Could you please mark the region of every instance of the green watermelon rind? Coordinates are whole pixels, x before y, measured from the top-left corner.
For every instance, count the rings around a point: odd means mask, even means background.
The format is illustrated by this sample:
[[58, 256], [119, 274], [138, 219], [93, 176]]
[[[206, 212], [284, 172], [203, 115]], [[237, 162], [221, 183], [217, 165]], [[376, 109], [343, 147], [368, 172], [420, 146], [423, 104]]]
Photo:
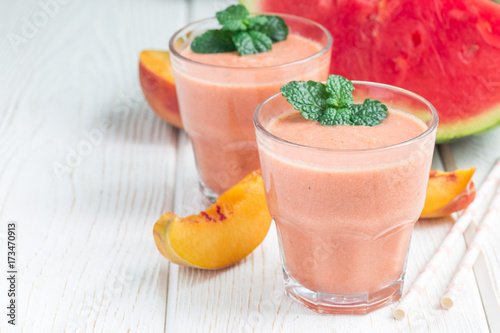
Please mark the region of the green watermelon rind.
[[455, 122], [441, 123], [438, 127], [436, 142], [439, 143], [449, 142], [451, 140], [467, 136], [481, 134], [494, 128], [495, 126], [500, 125], [500, 104], [497, 105], [477, 115], [477, 116]]

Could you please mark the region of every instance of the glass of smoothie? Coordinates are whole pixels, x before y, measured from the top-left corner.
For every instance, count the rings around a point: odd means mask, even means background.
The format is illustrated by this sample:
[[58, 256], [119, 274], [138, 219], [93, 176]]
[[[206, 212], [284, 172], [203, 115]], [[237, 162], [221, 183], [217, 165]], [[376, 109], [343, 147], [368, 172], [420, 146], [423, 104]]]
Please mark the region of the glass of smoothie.
[[279, 242], [287, 295], [317, 312], [342, 314], [364, 314], [398, 300], [401, 295], [408, 250], [413, 227], [423, 209], [435, 140], [438, 117], [435, 109], [428, 101], [413, 93], [396, 87], [375, 83], [354, 81], [354, 103], [360, 103], [366, 98], [378, 99], [388, 107], [388, 116], [377, 126], [328, 126], [303, 118], [280, 93], [273, 95], [257, 107], [254, 120], [268, 207], [278, 228]]
[[251, 171], [260, 168], [258, 152], [252, 120], [253, 113], [258, 104], [272, 94], [278, 92], [281, 86], [292, 80], [326, 80], [328, 75], [332, 41], [332, 37], [324, 27], [312, 21], [291, 15], [273, 14], [282, 17], [289, 27], [288, 39], [272, 44], [272, 51], [251, 55], [240, 56], [237, 52], [210, 54], [194, 53], [190, 47], [192, 40], [207, 30], [220, 28], [217, 19], [211, 18], [195, 22], [181, 29], [171, 38], [169, 46], [183, 126], [192, 140], [197, 165], [205, 195], [213, 199], [235, 184]]

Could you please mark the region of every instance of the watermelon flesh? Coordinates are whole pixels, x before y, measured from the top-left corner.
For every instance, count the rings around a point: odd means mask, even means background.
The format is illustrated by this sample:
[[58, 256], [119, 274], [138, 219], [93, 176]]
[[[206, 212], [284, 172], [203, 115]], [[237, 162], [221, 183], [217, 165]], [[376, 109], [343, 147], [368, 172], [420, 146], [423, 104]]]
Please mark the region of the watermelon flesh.
[[306, 17], [320, 23], [329, 29], [334, 39], [331, 66], [331, 73], [342, 75], [352, 80], [365, 80], [395, 85], [417, 93], [430, 101], [436, 108], [440, 117], [437, 141], [441, 142], [481, 132], [500, 123], [500, 5], [490, 0], [256, 0], [245, 0], [244, 4], [253, 12], [266, 12], [287, 13]]

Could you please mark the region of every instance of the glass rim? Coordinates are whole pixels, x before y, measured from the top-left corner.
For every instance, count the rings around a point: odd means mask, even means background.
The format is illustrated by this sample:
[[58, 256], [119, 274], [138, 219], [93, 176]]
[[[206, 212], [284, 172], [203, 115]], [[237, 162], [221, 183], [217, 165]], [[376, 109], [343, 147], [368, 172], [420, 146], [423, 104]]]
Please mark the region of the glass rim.
[[302, 63], [318, 57], [327, 52], [332, 46], [333, 42], [333, 38], [328, 30], [322, 25], [312, 20], [302, 17], [290, 14], [276, 13], [270, 13], [267, 12], [263, 13], [250, 13], [250, 15], [272, 15], [291, 18], [306, 23], [311, 24], [319, 28], [327, 37], [326, 45], [317, 52], [308, 57], [289, 62], [283, 64], [252, 67], [236, 67], [215, 65], [199, 62], [185, 57], [179, 53], [175, 47], [175, 42], [179, 37], [182, 32], [189, 28], [192, 28], [203, 23], [214, 20], [217, 21], [216, 17], [211, 17], [195, 21], [177, 30], [172, 36], [169, 41], [169, 50], [171, 55], [189, 63], [212, 68], [217, 68], [237, 70], [254, 70], [287, 67]]
[[256, 130], [271, 140], [290, 146], [302, 149], [306, 149], [316, 151], [320, 151], [340, 153], [365, 153], [383, 151], [406, 146], [414, 142], [429, 136], [437, 128], [439, 117], [435, 107], [426, 99], [419, 95], [408, 90], [391, 85], [367, 81], [354, 81], [351, 82], [355, 85], [360, 85], [377, 87], [399, 92], [416, 99], [423, 103], [432, 113], [432, 121], [426, 130], [417, 136], [405, 141], [386, 146], [372, 148], [352, 149], [338, 149], [315, 147], [292, 142], [281, 138], [269, 132], [261, 123], [259, 117], [261, 111], [264, 105], [282, 94], [281, 92], [276, 93], [267, 98], [259, 104], [254, 112], [253, 119], [254, 126]]

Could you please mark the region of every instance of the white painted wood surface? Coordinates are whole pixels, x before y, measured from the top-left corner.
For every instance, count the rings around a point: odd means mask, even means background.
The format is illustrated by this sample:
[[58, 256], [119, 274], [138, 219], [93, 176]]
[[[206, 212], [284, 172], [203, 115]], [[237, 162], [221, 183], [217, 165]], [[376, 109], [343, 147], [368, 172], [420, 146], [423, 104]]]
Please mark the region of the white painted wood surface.
[[[1, 258], [5, 258], [6, 225], [9, 220], [18, 222], [18, 325], [15, 330], [6, 325], [5, 314], [1, 316], [1, 331], [48, 332], [410, 332], [498, 332], [500, 284], [500, 227], [493, 233], [487, 248], [456, 307], [447, 311], [440, 309], [438, 301], [465, 250], [465, 239], [458, 246], [407, 320], [398, 323], [391, 318], [391, 306], [365, 316], [317, 315], [284, 297], [275, 228], [253, 253], [235, 266], [220, 271], [202, 271], [169, 264], [156, 250], [152, 236], [152, 225], [163, 212], [170, 211], [183, 215], [199, 211], [208, 204], [199, 191], [190, 143], [185, 134], [165, 124], [150, 111], [141, 94], [137, 76], [138, 53], [143, 49], [166, 49], [169, 35], [189, 21], [211, 15], [232, 1], [220, 0], [154, 0], [68, 1], [0, 1], [0, 212]], [[480, 183], [494, 159], [500, 155], [500, 129], [463, 140], [448, 146], [457, 167], [477, 166], [475, 181]], [[454, 222], [450, 218], [417, 222], [411, 247], [406, 280], [412, 283]], [[13, 34], [22, 36], [27, 22], [38, 24], [17, 47], [11, 43]], [[0, 293], [5, 304], [6, 279], [1, 278]], [[443, 168], [440, 156], [435, 154], [434, 167]], [[75, 158], [73, 151], [80, 152], [81, 158]]]

